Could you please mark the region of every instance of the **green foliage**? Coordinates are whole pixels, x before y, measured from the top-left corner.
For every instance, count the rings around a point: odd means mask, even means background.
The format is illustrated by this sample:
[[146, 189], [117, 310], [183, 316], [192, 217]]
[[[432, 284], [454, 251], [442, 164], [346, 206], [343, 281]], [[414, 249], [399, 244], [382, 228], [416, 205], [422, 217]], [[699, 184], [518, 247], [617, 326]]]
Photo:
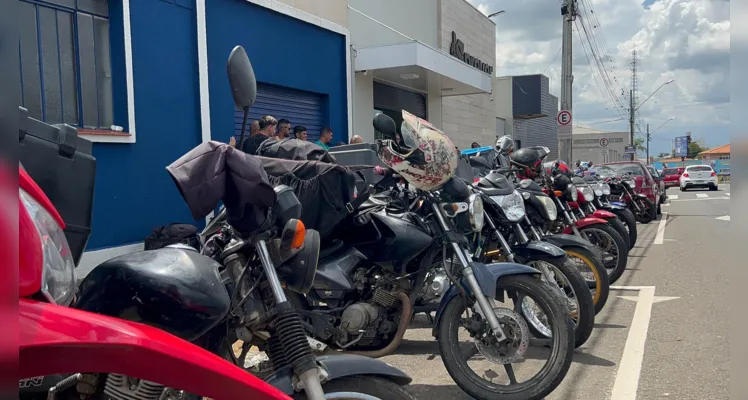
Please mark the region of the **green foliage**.
[[689, 144], [688, 149], [688, 158], [694, 158], [701, 152], [707, 150], [706, 148], [702, 148], [699, 144], [694, 141], [693, 141]]

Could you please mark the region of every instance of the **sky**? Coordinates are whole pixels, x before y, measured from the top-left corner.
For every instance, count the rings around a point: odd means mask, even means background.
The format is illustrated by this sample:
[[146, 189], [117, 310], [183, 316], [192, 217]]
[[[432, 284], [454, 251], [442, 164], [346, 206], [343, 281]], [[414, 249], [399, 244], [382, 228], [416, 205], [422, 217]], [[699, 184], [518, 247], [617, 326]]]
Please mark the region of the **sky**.
[[[707, 147], [714, 147], [730, 142], [730, 0], [644, 0], [578, 0], [580, 15], [574, 23], [573, 42], [573, 124], [608, 131], [628, 131], [628, 96], [632, 79], [631, 67], [632, 51], [637, 50], [638, 101], [637, 136], [649, 125], [651, 134], [650, 154], [655, 156], [661, 152], [670, 152], [673, 138], [691, 132], [692, 138], [705, 140]], [[527, 0], [512, 2], [501, 0], [468, 0], [485, 14], [505, 10], [504, 14], [493, 17], [496, 26], [496, 74], [500, 76], [542, 73], [549, 76], [552, 94], [560, 96], [562, 18], [560, 10], [562, 0]], [[747, 35], [741, 35], [743, 45], [748, 45]], [[659, 87], [672, 78], [672, 83]], [[738, 44], [733, 36], [733, 46]]]

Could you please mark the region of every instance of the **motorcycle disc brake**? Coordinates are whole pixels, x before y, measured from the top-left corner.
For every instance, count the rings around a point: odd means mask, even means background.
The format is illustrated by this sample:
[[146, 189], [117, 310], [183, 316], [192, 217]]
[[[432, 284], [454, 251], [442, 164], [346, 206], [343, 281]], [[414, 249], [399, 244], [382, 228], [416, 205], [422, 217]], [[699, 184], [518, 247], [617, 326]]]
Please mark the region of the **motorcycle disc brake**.
[[516, 362], [523, 357], [529, 346], [530, 332], [527, 323], [519, 314], [508, 308], [494, 308], [494, 312], [507, 338], [504, 342], [499, 343], [494, 336], [489, 334], [485, 337], [477, 337], [475, 343], [478, 350], [485, 358], [491, 362], [499, 364], [508, 364]]

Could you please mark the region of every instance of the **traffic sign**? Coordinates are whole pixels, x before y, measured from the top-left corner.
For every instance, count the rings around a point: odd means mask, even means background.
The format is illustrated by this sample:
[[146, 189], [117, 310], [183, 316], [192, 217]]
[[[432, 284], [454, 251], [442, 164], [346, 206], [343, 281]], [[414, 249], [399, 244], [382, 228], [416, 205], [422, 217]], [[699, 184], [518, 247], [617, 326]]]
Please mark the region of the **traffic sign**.
[[601, 138], [599, 142], [601, 148], [602, 147], [607, 147], [609, 143], [609, 139], [607, 138]]
[[572, 124], [571, 126], [572, 118], [572, 113], [568, 110], [561, 110], [557, 115], [557, 135], [559, 139], [571, 139], [572, 133]]

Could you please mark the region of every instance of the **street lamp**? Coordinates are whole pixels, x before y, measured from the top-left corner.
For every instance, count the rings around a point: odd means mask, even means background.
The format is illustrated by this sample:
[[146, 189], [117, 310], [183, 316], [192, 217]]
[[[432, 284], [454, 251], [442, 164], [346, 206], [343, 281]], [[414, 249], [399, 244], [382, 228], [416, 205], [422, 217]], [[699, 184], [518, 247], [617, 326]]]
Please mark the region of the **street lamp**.
[[488, 15], [487, 18], [489, 18], [489, 19], [495, 16], [505, 13], [505, 10], [501, 10], [496, 12], [495, 12]]
[[676, 117], [672, 117], [670, 118], [664, 122], [650, 133], [649, 128], [649, 124], [647, 124], [646, 142], [646, 146], [647, 162], [649, 162], [649, 145], [651, 134], [653, 134], [663, 126], [669, 122], [676, 119]]
[[635, 110], [637, 110], [648, 100], [663, 87], [674, 82], [674, 79], [670, 79], [662, 84], [651, 94], [642, 102], [637, 106]]
[[676, 117], [672, 117], [670, 118], [664, 122], [654, 130], [650, 133], [653, 134], [662, 127], [669, 122], [676, 119]]

